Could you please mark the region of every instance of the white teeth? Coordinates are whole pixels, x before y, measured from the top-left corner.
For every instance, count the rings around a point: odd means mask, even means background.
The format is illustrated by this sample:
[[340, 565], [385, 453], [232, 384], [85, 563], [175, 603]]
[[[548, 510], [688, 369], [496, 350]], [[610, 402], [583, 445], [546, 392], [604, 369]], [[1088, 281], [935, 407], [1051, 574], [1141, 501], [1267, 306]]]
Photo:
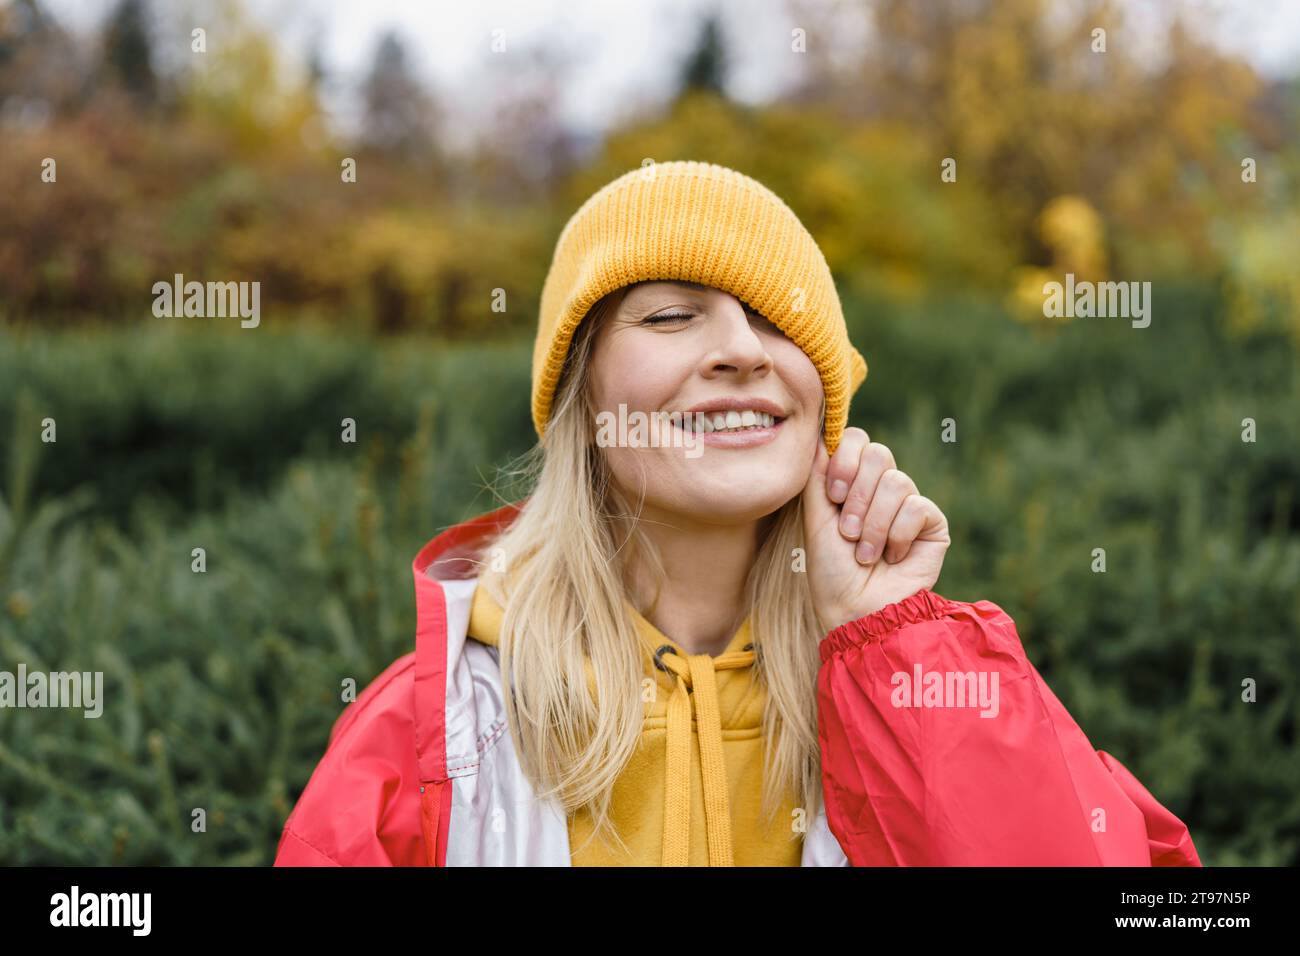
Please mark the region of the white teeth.
[[776, 418], [772, 414], [751, 409], [745, 410], [709, 413], [686, 413], [683, 417], [683, 427], [705, 434], [717, 431], [733, 431], [751, 428], [761, 428], [772, 427], [776, 422]]

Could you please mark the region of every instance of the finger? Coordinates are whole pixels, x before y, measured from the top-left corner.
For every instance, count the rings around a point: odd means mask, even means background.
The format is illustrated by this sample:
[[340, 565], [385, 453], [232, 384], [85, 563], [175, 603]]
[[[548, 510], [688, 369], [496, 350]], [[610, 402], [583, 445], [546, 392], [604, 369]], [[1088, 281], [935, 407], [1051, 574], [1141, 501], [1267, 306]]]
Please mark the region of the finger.
[[857, 472], [841, 510], [839, 527], [842, 535], [849, 540], [859, 540], [865, 526], [865, 519], [880, 478], [886, 471], [894, 467], [894, 458], [888, 447], [880, 443], [870, 443], [863, 451]]
[[941, 516], [939, 509], [930, 499], [918, 494], [911, 494], [904, 501], [893, 521], [888, 534], [884, 554], [884, 561], [893, 564], [902, 561], [908, 554], [912, 544], [930, 523], [936, 523]]
[[844, 430], [835, 454], [830, 462], [827, 477], [827, 494], [831, 501], [839, 504], [845, 501], [851, 486], [858, 473], [863, 449], [870, 444], [868, 434], [860, 428], [850, 427]]
[[827, 521], [834, 520], [837, 506], [827, 497], [826, 480], [830, 459], [823, 437], [819, 436], [814, 458], [802, 497], [806, 531], [811, 531], [822, 526]]
[[909, 476], [895, 468], [890, 468], [882, 474], [866, 516], [855, 555], [860, 563], [869, 564], [881, 558], [889, 532], [904, 502], [909, 495], [917, 493], [916, 486]]

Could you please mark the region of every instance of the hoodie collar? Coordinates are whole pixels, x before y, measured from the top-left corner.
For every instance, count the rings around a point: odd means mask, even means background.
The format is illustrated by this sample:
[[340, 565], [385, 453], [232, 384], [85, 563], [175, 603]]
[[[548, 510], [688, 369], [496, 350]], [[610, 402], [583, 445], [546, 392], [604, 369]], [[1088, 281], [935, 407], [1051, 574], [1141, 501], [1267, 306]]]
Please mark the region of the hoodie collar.
[[[729, 793], [724, 759], [717, 675], [719, 671], [752, 667], [755, 660], [749, 617], [745, 620], [723, 653], [715, 657], [707, 654], [689, 654], [667, 637], [625, 600], [625, 606], [654, 665], [667, 674], [674, 686], [667, 704], [665, 803], [662, 857], [663, 866], [686, 866], [690, 860], [690, 816], [691, 744], [693, 725], [699, 744], [709, 866], [734, 866]], [[477, 641], [498, 647], [503, 610], [482, 586], [476, 588], [470, 616], [470, 633]], [[595, 695], [594, 676], [587, 661], [586, 673], [589, 689]]]

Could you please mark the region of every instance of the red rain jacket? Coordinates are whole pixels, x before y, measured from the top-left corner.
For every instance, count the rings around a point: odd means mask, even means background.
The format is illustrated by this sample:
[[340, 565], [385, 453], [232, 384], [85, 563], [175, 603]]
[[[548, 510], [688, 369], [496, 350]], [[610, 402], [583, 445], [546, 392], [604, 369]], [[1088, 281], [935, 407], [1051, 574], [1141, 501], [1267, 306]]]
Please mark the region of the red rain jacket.
[[[804, 865], [905, 866], [1200, 866], [1188, 829], [1117, 760], [1092, 745], [1026, 656], [1011, 618], [993, 602], [954, 602], [927, 589], [832, 631], [822, 641], [817, 697], [825, 805], [805, 840]], [[562, 814], [537, 802], [515, 760], [501, 706], [496, 651], [465, 637], [474, 566], [465, 560], [518, 512], [515, 504], [450, 528], [427, 544], [414, 561], [418, 616], [416, 651], [396, 660], [337, 718], [328, 747], [284, 827], [275, 865], [568, 865], [567, 829]], [[503, 827], [499, 806], [538, 808], [513, 811]]]

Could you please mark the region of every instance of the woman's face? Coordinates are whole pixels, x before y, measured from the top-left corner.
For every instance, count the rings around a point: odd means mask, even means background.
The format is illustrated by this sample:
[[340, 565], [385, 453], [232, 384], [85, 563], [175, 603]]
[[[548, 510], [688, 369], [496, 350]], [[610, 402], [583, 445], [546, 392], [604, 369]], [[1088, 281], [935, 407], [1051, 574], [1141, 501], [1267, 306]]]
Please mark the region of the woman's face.
[[626, 406], [627, 435], [634, 435], [635, 413], [682, 413], [689, 426], [700, 426], [701, 412], [708, 415], [704, 430], [679, 431], [673, 425], [659, 428], [660, 439], [650, 447], [629, 447], [629, 442], [607, 440], [617, 436], [615, 427], [596, 430], [617, 485], [633, 501], [652, 509], [706, 523], [734, 524], [768, 516], [804, 489], [818, 442], [823, 391], [819, 375], [808, 356], [776, 327], [733, 296], [717, 289], [682, 282], [654, 281], [632, 286], [595, 334], [590, 370], [593, 405], [607, 426], [618, 420], [620, 404]]

